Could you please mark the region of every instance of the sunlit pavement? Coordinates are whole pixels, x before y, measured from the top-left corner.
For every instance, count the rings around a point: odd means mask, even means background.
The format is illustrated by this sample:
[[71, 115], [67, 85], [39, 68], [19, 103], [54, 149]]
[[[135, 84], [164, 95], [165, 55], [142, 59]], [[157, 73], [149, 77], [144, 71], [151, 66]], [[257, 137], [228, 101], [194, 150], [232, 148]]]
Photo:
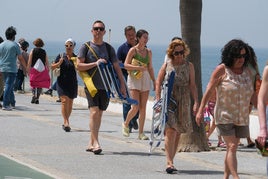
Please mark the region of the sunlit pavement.
[[[163, 150], [163, 141], [159, 148], [150, 155], [148, 141], [141, 141], [137, 139], [138, 133], [135, 129], [128, 139], [123, 137], [121, 131], [122, 115], [117, 113], [108, 112], [104, 112], [99, 138], [103, 151], [101, 155], [95, 155], [91, 152], [86, 152], [89, 136], [89, 112], [86, 105], [79, 104], [74, 105], [74, 109], [70, 118], [71, 132], [68, 133], [62, 130], [61, 126], [63, 122], [61, 115], [61, 110], [60, 103], [55, 102], [58, 97], [51, 97], [43, 94], [40, 99], [40, 104], [31, 104], [31, 94], [28, 92], [24, 94], [16, 94], [16, 109], [11, 111], [6, 111], [0, 110], [0, 154], [33, 168], [36, 172], [41, 172], [53, 178], [75, 179], [102, 178], [144, 178], [148, 179], [177, 178], [203, 179], [212, 178], [223, 178], [223, 171], [225, 151], [216, 148], [209, 152], [189, 153], [177, 153], [173, 164], [178, 170], [177, 174], [170, 175], [165, 173], [165, 154]], [[255, 148], [251, 149], [244, 147], [240, 147], [238, 151], [238, 170], [241, 178], [266, 178], [266, 158], [261, 157], [257, 152]], [[144, 128], [147, 135], [149, 135], [151, 121], [147, 119]], [[0, 159], [0, 173], [5, 170], [7, 163]], [[213, 147], [217, 143], [215, 134], [213, 134], [211, 140]], [[9, 171], [12, 173], [16, 171], [15, 167], [11, 167]]]

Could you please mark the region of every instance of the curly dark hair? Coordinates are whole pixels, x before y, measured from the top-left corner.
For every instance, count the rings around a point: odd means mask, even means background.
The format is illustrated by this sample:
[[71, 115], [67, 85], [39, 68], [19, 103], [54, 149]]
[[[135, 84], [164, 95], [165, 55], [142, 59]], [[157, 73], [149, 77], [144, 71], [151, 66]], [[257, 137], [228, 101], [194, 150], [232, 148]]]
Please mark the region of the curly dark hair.
[[223, 48], [221, 51], [222, 52], [221, 59], [221, 64], [225, 64], [228, 67], [232, 67], [234, 63], [235, 57], [236, 59], [239, 55], [240, 57], [240, 51], [243, 49], [245, 49], [246, 53], [245, 61], [243, 65], [243, 66], [247, 66], [249, 62], [250, 58], [249, 56], [249, 52], [248, 45], [244, 42], [241, 40], [237, 39], [233, 39], [227, 43]]
[[253, 68], [257, 71], [258, 74], [259, 72], [257, 61], [257, 57], [255, 52], [253, 48], [249, 45], [248, 44], [249, 56], [249, 64], [251, 64]]

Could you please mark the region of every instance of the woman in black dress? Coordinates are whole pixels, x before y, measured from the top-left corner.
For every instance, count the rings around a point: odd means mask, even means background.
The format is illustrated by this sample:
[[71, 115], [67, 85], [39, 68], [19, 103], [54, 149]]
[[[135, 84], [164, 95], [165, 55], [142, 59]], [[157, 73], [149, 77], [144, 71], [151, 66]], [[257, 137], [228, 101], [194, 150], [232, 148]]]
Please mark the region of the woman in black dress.
[[74, 60], [76, 59], [76, 55], [74, 53], [75, 41], [71, 39], [67, 39], [65, 43], [66, 52], [58, 55], [55, 60], [55, 62], [51, 64], [52, 71], [56, 68], [60, 68], [60, 76], [57, 77], [57, 90], [61, 100], [61, 107], [62, 115], [64, 120], [64, 124], [62, 126], [63, 130], [67, 131], [65, 132], [70, 132], [71, 129], [69, 123], [69, 118], [71, 114], [72, 110], [73, 103], [73, 99], [77, 97], [78, 85], [76, 71]]

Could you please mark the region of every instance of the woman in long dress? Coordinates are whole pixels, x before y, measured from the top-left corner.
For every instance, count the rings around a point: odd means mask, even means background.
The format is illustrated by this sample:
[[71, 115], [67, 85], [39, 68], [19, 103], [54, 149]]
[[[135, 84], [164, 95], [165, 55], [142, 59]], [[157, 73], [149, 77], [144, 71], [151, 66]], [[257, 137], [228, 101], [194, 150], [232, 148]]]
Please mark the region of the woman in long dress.
[[[187, 55], [191, 52], [186, 44], [183, 40], [173, 40], [170, 44], [167, 50], [167, 53], [169, 60], [164, 63], [161, 68], [156, 82], [156, 100], [158, 101], [161, 96], [161, 87], [164, 80], [167, 80], [168, 75], [171, 71], [175, 71], [175, 77], [172, 92], [172, 97], [176, 102], [176, 106], [175, 111], [168, 113], [168, 120], [166, 125], [165, 134], [165, 148], [167, 165], [166, 172], [170, 174], [178, 170], [174, 166], [173, 160], [177, 151], [177, 149], [181, 133], [189, 132], [194, 129], [192, 128], [191, 111], [195, 114], [198, 108], [198, 101], [197, 88], [195, 82], [195, 72], [194, 67], [192, 63], [186, 60]], [[191, 108], [191, 96], [194, 100], [193, 110]]]

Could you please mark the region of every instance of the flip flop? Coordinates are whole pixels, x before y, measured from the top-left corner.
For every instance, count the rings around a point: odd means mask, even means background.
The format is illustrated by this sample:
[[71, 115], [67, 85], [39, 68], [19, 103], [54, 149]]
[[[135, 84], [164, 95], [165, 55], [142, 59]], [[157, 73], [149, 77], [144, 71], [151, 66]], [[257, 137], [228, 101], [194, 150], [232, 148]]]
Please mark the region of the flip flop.
[[93, 147], [89, 148], [88, 149], [87, 147], [86, 152], [93, 152]]
[[167, 167], [166, 170], [167, 174], [175, 174], [178, 170], [176, 168], [172, 167]]
[[253, 148], [255, 145], [255, 143], [251, 143], [247, 145], [247, 148]]
[[103, 150], [99, 147], [94, 149], [93, 150], [92, 152], [96, 155], [99, 155], [102, 151]]
[[72, 129], [68, 126], [66, 126], [62, 125], [62, 129], [66, 132], [70, 132], [71, 130]]

